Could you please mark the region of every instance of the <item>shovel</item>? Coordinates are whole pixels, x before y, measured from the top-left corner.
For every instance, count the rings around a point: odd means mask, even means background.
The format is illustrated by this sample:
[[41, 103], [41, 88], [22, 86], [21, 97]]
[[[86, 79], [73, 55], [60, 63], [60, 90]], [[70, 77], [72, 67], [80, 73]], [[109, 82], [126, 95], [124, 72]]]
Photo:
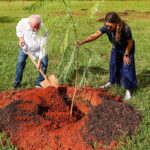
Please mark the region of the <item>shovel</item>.
[[[48, 88], [46, 87], [51, 86], [57, 88], [59, 87], [59, 82], [55, 76], [56, 75], [52, 75], [48, 77], [47, 77], [44, 72], [43, 72], [41, 68], [39, 70], [40, 72], [43, 76], [45, 80], [40, 83], [40, 85], [44, 88]], [[36, 62], [31, 55], [28, 50], [25, 50], [27, 54], [30, 58], [33, 63], [37, 66], [37, 63]]]

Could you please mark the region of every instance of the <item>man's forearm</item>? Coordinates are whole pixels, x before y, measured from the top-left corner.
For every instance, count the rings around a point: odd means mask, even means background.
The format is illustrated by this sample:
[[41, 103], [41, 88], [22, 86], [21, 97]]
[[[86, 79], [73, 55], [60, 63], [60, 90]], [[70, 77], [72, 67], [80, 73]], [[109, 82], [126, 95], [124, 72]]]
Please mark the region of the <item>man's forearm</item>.
[[37, 70], [39, 70], [41, 66], [42, 60], [43, 59], [39, 58], [37, 66]]
[[42, 61], [42, 59], [40, 57], [38, 63], [41, 63]]
[[24, 38], [23, 37], [19, 37], [20, 42], [21, 41], [24, 41]]
[[24, 46], [25, 42], [24, 43], [24, 38], [23, 37], [19, 37], [19, 46], [22, 47]]

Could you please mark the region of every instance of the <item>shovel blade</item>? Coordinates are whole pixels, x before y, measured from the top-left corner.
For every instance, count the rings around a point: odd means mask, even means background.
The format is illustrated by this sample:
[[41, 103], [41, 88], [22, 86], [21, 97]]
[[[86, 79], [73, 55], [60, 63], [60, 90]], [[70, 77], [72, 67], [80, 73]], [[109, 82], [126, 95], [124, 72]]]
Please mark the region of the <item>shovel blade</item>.
[[58, 88], [59, 86], [59, 82], [57, 78], [56, 79], [55, 75], [52, 75], [48, 77], [48, 80], [45, 80], [40, 83], [40, 85], [44, 88], [46, 88], [50, 86], [53, 87]]

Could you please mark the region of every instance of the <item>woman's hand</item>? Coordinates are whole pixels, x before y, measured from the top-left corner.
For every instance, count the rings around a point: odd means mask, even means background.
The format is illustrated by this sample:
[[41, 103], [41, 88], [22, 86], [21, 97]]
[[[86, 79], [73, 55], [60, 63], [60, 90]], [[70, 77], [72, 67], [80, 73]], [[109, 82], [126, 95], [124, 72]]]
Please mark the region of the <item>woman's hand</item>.
[[123, 60], [124, 58], [124, 64], [129, 66], [131, 64], [131, 60], [130, 60], [129, 56], [124, 56]]
[[133, 43], [133, 39], [129, 40], [127, 40], [128, 44], [126, 49], [125, 52], [123, 60], [124, 58], [124, 64], [129, 66], [131, 63], [131, 61], [129, 57], [129, 54], [131, 50]]
[[77, 48], [84, 43], [81, 42], [76, 42], [75, 44], [75, 48]]
[[91, 42], [95, 40], [100, 37], [103, 33], [102, 32], [98, 30], [97, 32], [91, 35], [87, 38], [84, 40], [80, 42], [76, 42], [75, 44], [75, 48], [77, 48], [81, 45], [85, 43]]

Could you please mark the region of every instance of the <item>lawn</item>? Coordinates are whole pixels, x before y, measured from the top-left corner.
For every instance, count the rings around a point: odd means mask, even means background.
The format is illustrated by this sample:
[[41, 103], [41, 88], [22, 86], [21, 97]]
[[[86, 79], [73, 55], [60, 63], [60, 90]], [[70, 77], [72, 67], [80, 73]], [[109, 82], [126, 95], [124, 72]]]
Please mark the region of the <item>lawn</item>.
[[[104, 17], [107, 12], [114, 11], [120, 13], [122, 19], [131, 27], [134, 40], [136, 44], [135, 61], [138, 84], [138, 88], [132, 92], [132, 100], [128, 102], [141, 112], [143, 116], [143, 120], [141, 125], [141, 129], [139, 133], [135, 133], [135, 136], [131, 139], [127, 137], [127, 145], [120, 141], [122, 149], [146, 150], [150, 149], [150, 86], [150, 33], [150, 2], [146, 1], [101, 1], [97, 3], [98, 9], [94, 14], [93, 12], [96, 1], [72, 1], [70, 6], [77, 34], [78, 41], [82, 40], [98, 30], [105, 23], [96, 21], [96, 19]], [[74, 55], [74, 44], [77, 40], [74, 33], [74, 29], [71, 24], [71, 20], [66, 17], [67, 9], [63, 3], [54, 2], [53, 5], [48, 4], [40, 7], [33, 11], [33, 2], [0, 2], [0, 75], [0, 91], [10, 90], [15, 78], [15, 69], [18, 57], [19, 48], [18, 43], [18, 39], [16, 36], [16, 32], [15, 28], [19, 20], [24, 17], [28, 17], [32, 13], [41, 15], [44, 23], [48, 26], [49, 32], [48, 49], [49, 59], [49, 63], [47, 75], [49, 75], [53, 73], [60, 79], [61, 83], [72, 85], [74, 84], [75, 76], [75, 60], [73, 59]], [[83, 45], [79, 50], [79, 84], [90, 85], [97, 88], [108, 81], [109, 75], [108, 71], [109, 69], [109, 59], [111, 51], [111, 45], [105, 35], [93, 42]], [[31, 88], [35, 87], [36, 81], [38, 74], [35, 67], [28, 58], [23, 78], [21, 89]], [[108, 90], [116, 95], [120, 95], [124, 98], [125, 91], [123, 87], [115, 86]], [[28, 9], [32, 7], [32, 10]], [[67, 45], [65, 49], [65, 44]]]

